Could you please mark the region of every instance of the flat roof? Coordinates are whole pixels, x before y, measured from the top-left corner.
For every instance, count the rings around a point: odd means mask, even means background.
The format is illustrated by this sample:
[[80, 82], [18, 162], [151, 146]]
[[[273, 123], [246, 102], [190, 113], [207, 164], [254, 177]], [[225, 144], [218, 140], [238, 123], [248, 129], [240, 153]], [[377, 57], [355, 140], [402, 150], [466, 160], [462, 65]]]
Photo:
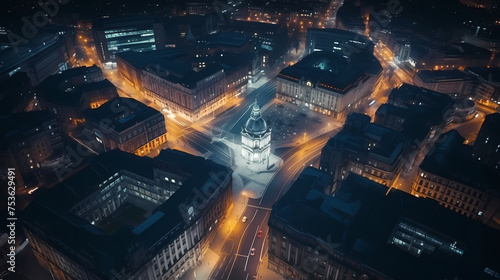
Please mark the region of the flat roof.
[[250, 41], [247, 39], [245, 35], [237, 32], [220, 32], [210, 36], [209, 39], [211, 42], [219, 45], [228, 46], [239, 47], [243, 46]]
[[463, 144], [465, 138], [461, 136], [459, 132], [451, 129], [448, 133], [442, 134], [436, 142], [433, 149], [426, 155], [420, 166], [422, 170], [457, 182], [484, 191], [493, 190], [500, 191], [500, 186], [497, 181], [500, 177], [500, 172], [491, 169], [481, 163], [472, 157], [472, 146]]
[[117, 97], [117, 98], [110, 100], [99, 107], [94, 109], [87, 109], [82, 112], [82, 114], [87, 121], [91, 121], [95, 123], [100, 123], [104, 120], [107, 120], [106, 124], [111, 131], [121, 132], [156, 115], [163, 117], [161, 113], [155, 109], [144, 104], [134, 99], [130, 98]]
[[49, 121], [55, 121], [56, 117], [51, 111], [45, 110], [40, 111], [34, 111], [17, 113], [5, 115], [0, 115], [0, 133], [2, 136], [0, 139], [0, 148], [3, 149], [7, 148], [10, 143], [14, 143], [22, 138], [27, 137], [24, 133], [29, 133], [34, 134], [38, 133], [34, 129], [41, 126], [44, 122]]
[[[350, 150], [356, 153], [365, 155], [376, 160], [392, 164], [405, 149], [408, 143], [408, 139], [400, 132], [374, 123], [370, 123], [370, 117], [359, 113], [351, 113], [347, 118], [346, 123], [340, 132], [330, 139], [324, 147], [330, 147], [334, 149], [345, 149]], [[360, 116], [366, 116], [367, 120], [360, 120]]]
[[498, 83], [500, 83], [500, 67], [486, 68], [488, 67], [470, 67], [465, 69], [466, 72], [470, 73], [475, 76], [478, 77], [478, 76], [485, 80], [489, 82]]
[[[163, 149], [156, 158], [140, 157], [116, 149], [90, 158], [89, 164], [62, 182], [48, 190], [38, 190], [39, 194], [35, 200], [31, 202], [22, 215], [24, 226], [31, 229], [35, 228], [43, 232], [44, 240], [69, 257], [81, 263], [83, 259], [91, 263], [93, 272], [104, 279], [111, 278], [114, 271], [120, 271], [125, 268], [133, 271], [142, 266], [150, 259], [145, 258], [135, 261], [129, 258], [142, 249], [154, 255], [164, 247], [155, 245], [162, 240], [166, 245], [174, 239], [197, 219], [187, 221], [183, 216], [181, 204], [185, 203], [189, 205], [193, 203], [195, 190], [210, 198], [211, 192], [203, 189], [215, 173], [229, 179], [233, 171], [228, 167], [223, 166], [206, 159], [175, 150]], [[151, 181], [155, 181], [155, 169], [176, 174], [182, 173], [187, 179], [169, 199], [155, 208], [151, 216], [135, 228], [122, 226], [115, 230], [107, 232], [97, 225], [93, 225], [87, 221], [70, 212], [71, 208], [90, 195], [100, 190], [100, 184], [117, 174], [131, 173]], [[220, 186], [211, 184], [215, 188]]]
[[146, 27], [152, 29], [153, 25], [156, 21], [155, 16], [150, 15], [138, 14], [130, 15], [114, 16], [107, 18], [100, 18], [93, 21], [92, 28], [94, 30], [110, 30], [127, 27], [137, 27], [142, 28]]
[[[115, 54], [120, 58], [130, 64], [137, 69], [143, 70], [162, 78], [172, 83], [181, 85], [184, 87], [192, 89], [196, 88], [197, 83], [218, 72], [227, 71], [231, 71], [246, 62], [243, 55], [222, 53], [224, 56], [216, 56], [200, 58], [192, 57], [185, 49], [179, 48], [167, 49], [143, 52], [137, 52], [129, 51]], [[193, 64], [202, 59], [207, 65], [199, 71], [195, 71]], [[231, 56], [231, 59], [226, 59]]]
[[57, 44], [62, 44], [63, 41], [60, 35], [55, 32], [48, 31], [45, 29], [41, 29], [36, 35], [36, 36], [26, 41], [21, 43], [15, 47], [10, 47], [0, 51], [0, 57], [2, 58], [2, 62], [0, 65], [0, 72], [5, 73], [9, 72], [19, 67], [25, 62], [30, 59], [46, 51], [48, 52], [54, 49]]
[[[418, 198], [394, 188], [387, 194], [387, 187], [358, 175], [351, 173], [333, 197], [323, 194], [316, 195], [313, 199], [307, 197], [310, 192], [318, 192], [317, 188], [313, 188], [309, 182], [322, 175], [311, 178], [306, 175], [301, 174], [279, 201], [273, 207], [269, 223], [274, 230], [281, 230], [274, 225], [289, 227], [287, 234], [291, 239], [298, 238], [306, 245], [314, 248], [318, 245], [360, 263], [367, 269], [376, 271], [389, 279], [401, 279], [414, 280], [429, 279], [433, 280], [452, 279], [456, 276], [465, 279], [492, 279], [490, 274], [485, 272], [485, 267], [500, 273], [500, 245], [499, 232], [477, 221], [470, 219], [443, 207], [431, 199]], [[401, 232], [425, 243], [427, 251], [418, 253], [409, 251], [406, 247], [400, 247], [394, 242]], [[342, 221], [338, 219], [339, 213], [344, 213]], [[441, 244], [437, 246], [434, 240]]]
[[382, 71], [382, 67], [378, 60], [367, 50], [352, 50], [348, 58], [344, 54], [324, 51], [314, 52], [308, 55], [295, 64], [280, 71], [279, 77], [285, 79], [293, 81], [302, 80], [307, 80], [321, 88], [343, 94], [349, 91], [356, 83], [364, 78], [368, 75], [377, 75]]
[[470, 76], [459, 70], [455, 69], [453, 70], [422, 70], [418, 72], [417, 71], [417, 75], [425, 82], [428, 83], [435, 82], [433, 83], [441, 82], [464, 81], [473, 79]]
[[390, 94], [387, 103], [402, 107], [425, 116], [432, 122], [437, 123], [443, 121], [443, 114], [448, 110], [452, 108], [453, 102], [452, 98], [449, 95], [436, 92], [428, 89], [404, 83], [398, 88], [394, 88]]
[[52, 85], [46, 84], [41, 88], [41, 92], [44, 97], [50, 102], [54, 104], [69, 106], [81, 107], [81, 97], [83, 92], [93, 91], [103, 89], [111, 88], [115, 89], [115, 87], [109, 80], [105, 79], [97, 82], [84, 83], [73, 88], [68, 92], [61, 88], [60, 88], [58, 83], [50, 84]]

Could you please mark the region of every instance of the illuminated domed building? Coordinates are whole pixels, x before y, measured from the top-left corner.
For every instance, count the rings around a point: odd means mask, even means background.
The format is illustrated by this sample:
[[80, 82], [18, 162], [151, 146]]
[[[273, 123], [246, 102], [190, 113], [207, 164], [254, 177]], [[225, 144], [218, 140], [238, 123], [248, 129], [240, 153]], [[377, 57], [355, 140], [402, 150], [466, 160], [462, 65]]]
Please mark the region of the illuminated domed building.
[[248, 162], [256, 162], [260, 163], [265, 161], [269, 158], [270, 152], [271, 128], [267, 126], [266, 121], [262, 118], [259, 106], [255, 100], [250, 117], [242, 128], [241, 137], [242, 135], [242, 157]]

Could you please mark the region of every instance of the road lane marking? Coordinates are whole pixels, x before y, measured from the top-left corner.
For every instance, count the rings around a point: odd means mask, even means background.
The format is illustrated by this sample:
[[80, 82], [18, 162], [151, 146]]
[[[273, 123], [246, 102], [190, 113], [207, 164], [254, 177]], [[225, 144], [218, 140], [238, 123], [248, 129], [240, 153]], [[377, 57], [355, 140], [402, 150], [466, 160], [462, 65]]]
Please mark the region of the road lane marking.
[[[258, 211], [258, 209], [257, 209], [252, 219], [245, 229], [241, 236], [238, 246], [237, 250], [236, 252], [238, 253], [241, 246], [241, 243], [245, 234], [250, 225], [253, 221]], [[232, 263], [230, 272], [229, 272], [227, 280], [229, 280], [229, 275], [230, 277], [233, 268], [236, 261], [236, 257], [235, 256], [233, 263]], [[245, 213], [246, 209], [245, 210], [243, 213]]]
[[[295, 177], [295, 175], [303, 168], [298, 168], [293, 172], [292, 176], [289, 177], [286, 182], [282, 187], [275, 201], [276, 202], [280, 197], [282, 193], [286, 186], [288, 186], [291, 180], [291, 178]], [[320, 152], [322, 151], [315, 153], [311, 158], [309, 154], [310, 159], [307, 160], [306, 163], [310, 161], [322, 153]], [[305, 164], [301, 165], [305, 167]], [[294, 164], [295, 166], [295, 163]]]
[[98, 153], [88, 146], [78, 139], [73, 136], [73, 135], [70, 134], [68, 135], [78, 143], [86, 148], [90, 151], [95, 154], [99, 154]]
[[247, 204], [247, 207], [249, 207], [261, 209], [266, 211], [270, 211], [272, 210], [271, 208], [267, 208], [259, 206]]
[[[245, 112], [238, 118], [236, 122], [234, 122], [232, 126], [228, 129], [226, 131], [226, 135], [225, 133], [224, 138], [227, 134], [227, 133], [231, 131], [234, 127], [241, 119], [242, 118], [243, 118], [250, 109], [251, 107], [252, 109], [252, 105], [250, 105], [246, 111], [245, 109]], [[222, 136], [222, 132], [226, 129], [223, 129], [223, 128], [228, 122], [232, 120], [234, 118], [230, 118], [232, 119], [228, 120], [225, 125], [222, 126], [221, 138], [223, 138]]]
[[250, 249], [248, 254], [247, 259], [245, 263], [244, 271], [246, 271], [247, 266], [251, 251], [253, 247], [256, 237], [257, 234], [260, 227], [260, 224], [257, 228], [253, 238], [252, 245], [251, 243]]
[[[259, 202], [259, 205], [261, 205], [264, 197], [269, 186], [274, 179], [284, 166], [294, 158], [295, 158], [302, 149], [298, 149], [300, 150], [295, 151], [292, 156], [291, 156], [281, 165], [280, 165], [271, 178], [269, 182], [263, 192], [263, 194]], [[320, 141], [320, 142], [313, 144], [308, 148], [305, 150], [311, 150], [309, 149], [317, 150], [319, 146], [322, 149], [326, 142]], [[311, 141], [323, 136], [323, 135], [332, 131], [339, 130], [337, 129], [339, 128], [335, 129], [320, 135], [313, 139]], [[308, 146], [307, 144], [304, 148]]]
[[[229, 158], [231, 156], [220, 148], [213, 144], [207, 141], [202, 136], [198, 135], [195, 133], [193, 132], [200, 132], [196, 130], [194, 130], [194, 131], [190, 133], [185, 135], [185, 137], [190, 139], [193, 142], [198, 144], [209, 151], [212, 150], [212, 151], [216, 151], [225, 156]], [[195, 140], [198, 139], [198, 141]], [[192, 137], [194, 138], [189, 138]], [[195, 138], [197, 139], [192, 139]]]
[[[268, 231], [269, 230], [267, 230], [264, 237], [261, 250], [259, 260], [262, 261], [262, 255], [264, 251], [264, 246], [267, 239]], [[265, 221], [267, 217], [267, 213], [266, 216], [263, 221]]]

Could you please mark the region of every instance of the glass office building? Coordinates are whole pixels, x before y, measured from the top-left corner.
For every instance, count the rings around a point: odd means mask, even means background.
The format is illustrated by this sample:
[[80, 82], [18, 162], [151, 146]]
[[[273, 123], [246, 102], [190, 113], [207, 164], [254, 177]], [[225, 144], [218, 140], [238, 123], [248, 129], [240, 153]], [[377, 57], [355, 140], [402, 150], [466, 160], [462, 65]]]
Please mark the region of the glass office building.
[[106, 41], [111, 60], [115, 61], [115, 53], [134, 50], [135, 51], [150, 51], [156, 49], [155, 44], [155, 40], [154, 33], [152, 29], [141, 29], [132, 27], [130, 28], [124, 28], [109, 30], [104, 31]]
[[[155, 30], [155, 24], [158, 23], [153, 16], [124, 16], [112, 18], [107, 18], [98, 20], [93, 23], [93, 33], [94, 41], [99, 58], [102, 63], [104, 68], [116, 68], [115, 54], [120, 52], [131, 51], [141, 52], [155, 50], [157, 49], [158, 34], [163, 33], [159, 30]], [[156, 26], [160, 27], [161, 23]]]

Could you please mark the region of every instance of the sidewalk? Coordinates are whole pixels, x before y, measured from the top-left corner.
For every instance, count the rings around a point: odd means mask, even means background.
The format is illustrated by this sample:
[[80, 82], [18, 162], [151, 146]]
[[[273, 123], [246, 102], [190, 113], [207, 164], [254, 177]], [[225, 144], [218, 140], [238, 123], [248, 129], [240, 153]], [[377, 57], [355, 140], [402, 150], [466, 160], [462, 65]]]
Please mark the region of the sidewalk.
[[283, 280], [286, 279], [282, 276], [273, 271], [268, 268], [268, 254], [266, 253], [261, 262], [259, 266], [256, 279], [271, 280]]
[[212, 241], [208, 250], [201, 260], [201, 264], [186, 272], [180, 279], [183, 280], [208, 279], [223, 253], [221, 252], [226, 241], [229, 235], [240, 218], [248, 202], [248, 198], [240, 194], [240, 192], [244, 187], [243, 182], [239, 175], [233, 173], [233, 197], [234, 203], [228, 211], [227, 217], [223, 220], [218, 229], [217, 233]]
[[270, 79], [264, 75], [258, 81], [254, 83], [248, 82], [247, 87], [247, 91], [246, 95], [250, 94], [252, 92], [256, 89], [260, 87], [269, 81]]
[[214, 252], [210, 249], [208, 249], [207, 252], [200, 262], [202, 263], [199, 265], [191, 271], [188, 271], [182, 275], [179, 280], [186, 280], [197, 279], [204, 280], [209, 279], [209, 277], [214, 266], [218, 261], [219, 260], [219, 256]]

